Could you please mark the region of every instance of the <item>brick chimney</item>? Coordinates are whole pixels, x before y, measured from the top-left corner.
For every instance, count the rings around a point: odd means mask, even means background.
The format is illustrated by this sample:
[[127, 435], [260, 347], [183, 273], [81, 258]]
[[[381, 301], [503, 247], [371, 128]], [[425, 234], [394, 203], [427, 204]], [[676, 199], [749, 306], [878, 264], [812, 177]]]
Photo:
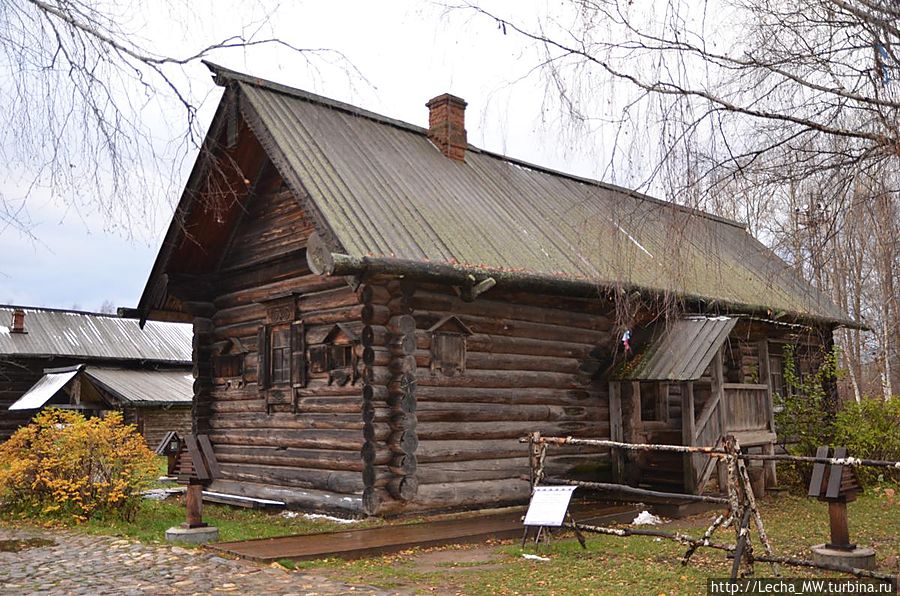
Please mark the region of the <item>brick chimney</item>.
[[429, 110], [429, 126], [428, 137], [446, 157], [460, 161], [465, 161], [467, 142], [465, 126], [465, 110], [467, 103], [461, 98], [445, 93], [430, 100], [426, 105]]
[[10, 331], [12, 333], [18, 333], [22, 334], [27, 333], [25, 327], [25, 311], [19, 308], [15, 308], [13, 312], [12, 317], [12, 325]]

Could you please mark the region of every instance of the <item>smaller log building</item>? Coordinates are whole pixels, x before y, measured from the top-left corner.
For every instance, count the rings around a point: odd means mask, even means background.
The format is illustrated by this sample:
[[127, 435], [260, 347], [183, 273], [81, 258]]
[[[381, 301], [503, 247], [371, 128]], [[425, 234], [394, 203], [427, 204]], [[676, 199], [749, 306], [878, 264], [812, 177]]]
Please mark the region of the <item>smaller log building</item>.
[[110, 410], [122, 411], [126, 422], [135, 424], [150, 446], [155, 447], [167, 431], [189, 432], [191, 427], [192, 376], [190, 359], [192, 330], [190, 326], [176, 323], [150, 323], [142, 331], [137, 320], [86, 312], [17, 306], [0, 306], [0, 441], [6, 440], [18, 428], [29, 421], [39, 409], [49, 405], [62, 408], [78, 409], [88, 415], [98, 415]]
[[[379, 515], [520, 503], [529, 497], [527, 451], [516, 439], [529, 433], [714, 445], [725, 432], [736, 432], [750, 447], [771, 450], [774, 441], [773, 394], [780, 390], [782, 347], [793, 344], [812, 355], [831, 345], [834, 327], [856, 324], [753, 237], [742, 224], [597, 181], [560, 173], [483, 150], [466, 143], [465, 101], [446, 93], [429, 101], [427, 129], [282, 85], [210, 65], [224, 94], [137, 308], [142, 319], [191, 321], [194, 331], [194, 426], [209, 438], [222, 472], [212, 490], [282, 500], [292, 506]], [[696, 492], [716, 473], [692, 460], [630, 460], [618, 454], [561, 448], [547, 460], [548, 473], [593, 479], [617, 477], [635, 484]]]

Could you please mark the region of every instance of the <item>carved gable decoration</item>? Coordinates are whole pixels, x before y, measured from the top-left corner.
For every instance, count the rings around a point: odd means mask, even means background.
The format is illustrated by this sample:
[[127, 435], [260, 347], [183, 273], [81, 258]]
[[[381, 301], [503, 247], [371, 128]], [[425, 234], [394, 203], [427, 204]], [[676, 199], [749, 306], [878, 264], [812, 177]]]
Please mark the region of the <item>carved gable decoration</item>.
[[326, 343], [341, 344], [349, 344], [359, 341], [358, 335], [349, 326], [339, 323], [328, 327], [320, 327], [307, 331], [307, 342], [309, 345]]
[[456, 316], [450, 315], [441, 319], [427, 330], [431, 333], [452, 333], [461, 334], [466, 336], [474, 334], [473, 333], [470, 328], [466, 325]]
[[473, 333], [458, 317], [452, 315], [443, 318], [427, 330], [431, 333], [431, 369], [433, 373], [439, 371], [448, 376], [464, 373], [466, 361], [466, 337]]
[[266, 306], [266, 324], [271, 325], [293, 322], [297, 317], [297, 302], [295, 294], [291, 293], [290, 294], [275, 296], [260, 302]]

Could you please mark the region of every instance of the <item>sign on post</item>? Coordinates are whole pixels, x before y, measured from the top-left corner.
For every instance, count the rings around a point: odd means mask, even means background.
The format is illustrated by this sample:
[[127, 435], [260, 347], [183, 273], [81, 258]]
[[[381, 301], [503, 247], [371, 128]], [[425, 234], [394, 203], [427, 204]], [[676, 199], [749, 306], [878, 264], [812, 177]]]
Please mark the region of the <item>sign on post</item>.
[[578, 487], [572, 486], [537, 486], [534, 490], [524, 521], [524, 526], [540, 526], [559, 527], [563, 524], [573, 492]]

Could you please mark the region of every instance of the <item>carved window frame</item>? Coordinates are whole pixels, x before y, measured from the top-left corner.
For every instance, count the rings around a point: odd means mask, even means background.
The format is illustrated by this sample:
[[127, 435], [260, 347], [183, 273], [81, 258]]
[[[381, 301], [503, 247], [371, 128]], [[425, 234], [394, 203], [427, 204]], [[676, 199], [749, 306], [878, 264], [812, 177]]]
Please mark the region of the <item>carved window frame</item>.
[[[305, 327], [303, 321], [297, 318], [297, 295], [290, 294], [265, 301], [266, 317], [263, 325], [259, 328], [257, 342], [257, 385], [260, 392], [265, 398], [267, 412], [271, 412], [275, 405], [290, 404], [296, 414], [298, 403], [298, 389], [305, 387], [307, 383], [307, 366], [305, 354]], [[276, 355], [281, 363], [287, 362], [287, 367], [282, 366], [276, 369]]]

